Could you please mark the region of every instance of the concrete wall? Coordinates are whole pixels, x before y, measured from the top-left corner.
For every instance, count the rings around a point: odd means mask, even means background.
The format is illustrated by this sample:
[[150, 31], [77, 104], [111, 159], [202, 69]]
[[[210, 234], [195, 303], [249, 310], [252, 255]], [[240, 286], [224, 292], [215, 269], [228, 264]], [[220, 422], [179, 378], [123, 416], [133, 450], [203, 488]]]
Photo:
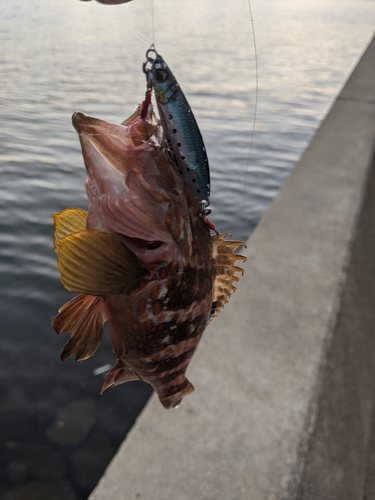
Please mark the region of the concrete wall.
[[89, 499], [94, 500], [185, 500], [362, 499], [367, 450], [371, 425], [375, 372], [374, 306], [375, 302], [374, 268], [375, 184], [373, 149], [375, 142], [375, 39], [371, 44], [312, 141], [250, 239], [245, 273], [234, 296], [223, 312], [208, 328], [187, 374], [197, 390], [185, 399], [177, 410], [165, 411], [153, 396]]

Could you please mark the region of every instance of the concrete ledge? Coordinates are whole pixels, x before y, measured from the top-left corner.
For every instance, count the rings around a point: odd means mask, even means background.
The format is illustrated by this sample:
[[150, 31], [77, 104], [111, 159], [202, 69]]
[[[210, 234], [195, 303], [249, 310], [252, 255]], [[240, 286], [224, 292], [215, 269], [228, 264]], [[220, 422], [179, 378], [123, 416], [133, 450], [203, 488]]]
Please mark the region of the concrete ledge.
[[178, 410], [166, 411], [153, 396], [89, 499], [94, 500], [198, 500], [347, 499], [361, 499], [372, 412], [375, 372], [372, 306], [375, 302], [374, 239], [371, 226], [375, 216], [373, 148], [375, 143], [375, 87], [373, 74], [375, 67], [375, 43], [374, 39], [299, 162], [251, 237], [245, 274], [233, 299], [207, 330], [187, 374], [197, 390], [185, 399]]

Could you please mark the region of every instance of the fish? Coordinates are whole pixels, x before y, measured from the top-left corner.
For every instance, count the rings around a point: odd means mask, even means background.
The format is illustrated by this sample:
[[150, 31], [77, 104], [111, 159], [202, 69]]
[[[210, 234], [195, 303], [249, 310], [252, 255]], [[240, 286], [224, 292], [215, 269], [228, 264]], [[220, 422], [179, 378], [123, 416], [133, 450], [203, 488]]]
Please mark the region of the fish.
[[57, 333], [70, 333], [70, 338], [61, 353], [62, 360], [74, 355], [77, 361], [85, 360], [94, 354], [102, 340], [104, 322], [108, 323], [112, 349], [118, 361], [108, 372], [101, 391], [131, 380], [142, 380], [152, 385], [165, 409], [177, 407], [183, 398], [195, 389], [185, 373], [207, 325], [222, 309], [236, 289], [235, 284], [244, 270], [236, 264], [247, 258], [234, 252], [245, 242], [229, 240], [230, 234], [213, 233], [202, 215], [200, 203], [174, 164], [169, 161], [163, 146], [163, 126], [155, 115], [148, 96], [127, 120], [117, 125], [76, 112], [71, 119], [78, 133], [87, 174], [85, 185], [88, 201], [88, 211], [81, 208], [69, 208], [54, 215], [54, 245], [62, 284], [68, 290], [79, 294], [61, 308], [51, 324]]

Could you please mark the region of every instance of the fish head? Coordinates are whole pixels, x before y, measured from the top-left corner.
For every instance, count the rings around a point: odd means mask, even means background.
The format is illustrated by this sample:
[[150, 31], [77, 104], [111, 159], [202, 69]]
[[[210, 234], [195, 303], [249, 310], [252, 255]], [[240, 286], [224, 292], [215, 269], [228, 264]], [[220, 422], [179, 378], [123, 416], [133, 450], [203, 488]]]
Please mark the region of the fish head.
[[160, 143], [162, 134], [161, 126], [157, 123], [150, 104], [146, 119], [141, 119], [141, 107], [127, 120], [120, 125], [112, 124], [85, 115], [79, 112], [75, 113], [72, 118], [73, 124], [79, 135], [87, 174], [85, 186], [89, 202], [89, 211], [86, 228], [114, 234], [128, 246], [146, 267], [157, 262], [164, 263], [174, 259], [179, 259], [186, 263], [192, 256], [192, 232], [199, 209], [198, 203], [186, 185], [176, 167], [170, 163]]

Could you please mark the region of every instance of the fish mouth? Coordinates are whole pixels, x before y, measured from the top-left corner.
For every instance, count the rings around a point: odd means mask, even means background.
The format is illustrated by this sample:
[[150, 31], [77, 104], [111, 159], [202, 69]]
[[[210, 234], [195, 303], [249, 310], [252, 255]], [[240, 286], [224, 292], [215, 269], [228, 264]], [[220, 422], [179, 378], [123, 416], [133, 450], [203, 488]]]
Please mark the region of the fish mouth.
[[[77, 111], [72, 116], [72, 123], [79, 135], [83, 133], [89, 135], [99, 135], [104, 133], [108, 133], [109, 125], [106, 121], [85, 115], [84, 113]], [[112, 125], [111, 127], [119, 128], [121, 126], [116, 126]]]
[[140, 107], [129, 119], [120, 124], [112, 124], [96, 118], [88, 116], [81, 112], [75, 112], [72, 116], [72, 124], [80, 136], [84, 135], [93, 137], [97, 136], [101, 136], [103, 141], [109, 144], [127, 148], [132, 148], [141, 146], [149, 140], [153, 135], [157, 133], [157, 124], [153, 122], [152, 115], [152, 110], [145, 120], [140, 118]]
[[[80, 138], [83, 136], [88, 136], [88, 138], [96, 144], [100, 142], [107, 145], [107, 147], [115, 147], [125, 151], [128, 149], [134, 149], [134, 142], [131, 136], [131, 129], [129, 125], [109, 123], [103, 120], [88, 116], [81, 112], [77, 111], [72, 116], [72, 123]], [[134, 123], [138, 122], [136, 118], [134, 118]]]

